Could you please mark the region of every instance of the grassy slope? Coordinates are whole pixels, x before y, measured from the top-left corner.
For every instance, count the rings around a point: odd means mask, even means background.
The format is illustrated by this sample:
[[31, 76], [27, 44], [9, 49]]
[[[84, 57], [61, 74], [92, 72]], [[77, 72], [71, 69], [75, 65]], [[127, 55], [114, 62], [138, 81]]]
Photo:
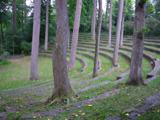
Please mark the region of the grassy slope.
[[[158, 91], [160, 91], [159, 84], [160, 86], [160, 76], [155, 81], [151, 82], [148, 86], [144, 86], [138, 87], [127, 86], [123, 84], [118, 85], [113, 83], [109, 83], [108, 85], [104, 85], [98, 88], [94, 88], [82, 93], [81, 93], [80, 97], [78, 101], [87, 99], [111, 90], [114, 88], [121, 88], [120, 94], [114, 96], [104, 100], [98, 101], [92, 105], [88, 105], [76, 110], [60, 114], [57, 118], [53, 118], [59, 120], [69, 118], [76, 120], [81, 120], [85, 119], [90, 120], [90, 119], [95, 120], [99, 120], [104, 119], [108, 116], [118, 114], [120, 114], [125, 117], [126, 113], [123, 112], [125, 109], [130, 108], [141, 103], [145, 97], [149, 96]], [[0, 65], [0, 91], [2, 90], [11, 89], [38, 84], [42, 84], [52, 80], [52, 64], [50, 58], [40, 57], [39, 63], [40, 75], [41, 80], [37, 81], [29, 81], [28, 77], [29, 75], [29, 57], [24, 57], [26, 58], [16, 60], [12, 60], [11, 63], [4, 65]], [[122, 57], [120, 57], [120, 68], [110, 74], [99, 79], [95, 81], [92, 81], [86, 84], [82, 85], [80, 83], [90, 78], [90, 75], [87, 73], [91, 73], [93, 68], [93, 61], [89, 59], [84, 58], [90, 64], [84, 72], [80, 72], [81, 65], [78, 61], [76, 64], [76, 68], [70, 71], [70, 76], [72, 84], [76, 92], [80, 88], [88, 87], [86, 86], [97, 84], [104, 81], [115, 81], [117, 76], [128, 69], [130, 65], [126, 64], [126, 60]], [[22, 98], [11, 98], [8, 96], [3, 97], [4, 105], [1, 101], [0, 111], [3, 111], [6, 105], [12, 106], [14, 101], [14, 106], [24, 105], [28, 102], [22, 95]], [[39, 105], [31, 108], [22, 108], [22, 111], [18, 115], [18, 116], [23, 113], [43, 110], [55, 108], [61, 106], [59, 105], [49, 106]], [[150, 64], [147, 60], [143, 60], [143, 76], [145, 77], [147, 73], [151, 70]], [[105, 72], [111, 65], [111, 62], [103, 57], [101, 57], [101, 60], [104, 65], [103, 65], [101, 73]], [[41, 101], [47, 96], [32, 96], [33, 99], [38, 99]], [[145, 120], [147, 114], [139, 119]], [[9, 115], [10, 119], [14, 115]], [[45, 117], [41, 119], [48, 119]], [[150, 116], [152, 116], [152, 112]], [[72, 104], [75, 102], [71, 103]]]

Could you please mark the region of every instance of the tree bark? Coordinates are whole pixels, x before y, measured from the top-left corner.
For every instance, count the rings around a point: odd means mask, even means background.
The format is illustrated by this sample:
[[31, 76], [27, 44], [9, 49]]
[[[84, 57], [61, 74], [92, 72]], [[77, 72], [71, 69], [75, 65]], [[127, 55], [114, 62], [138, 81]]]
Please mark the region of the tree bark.
[[3, 45], [4, 37], [3, 30], [3, 26], [1, 22], [1, 47], [0, 45], [1, 50], [0, 50], [2, 53], [3, 49]]
[[113, 64], [114, 66], [118, 66], [118, 61], [119, 47], [120, 40], [121, 28], [122, 17], [124, 4], [124, 0], [119, 0], [119, 9], [118, 16], [117, 25], [116, 38], [116, 42], [114, 50], [113, 60]]
[[120, 47], [124, 46], [123, 45], [124, 35], [124, 21], [125, 17], [123, 12], [122, 23], [121, 24], [121, 28], [120, 41]]
[[99, 47], [101, 32], [102, 18], [102, 0], [99, 0], [99, 4], [98, 17], [97, 26], [96, 33], [96, 37], [95, 52], [94, 64], [93, 73], [93, 77], [96, 77], [98, 73], [99, 65]]
[[110, 7], [109, 11], [110, 9], [109, 14], [109, 35], [108, 46], [111, 47], [112, 35], [112, 0], [110, 0]]
[[66, 46], [68, 39], [68, 30], [69, 26], [68, 19], [67, 2], [66, 0], [56, 0], [56, 4], [57, 18], [57, 24], [56, 39], [56, 43], [55, 50], [53, 52], [53, 66], [54, 84], [54, 90], [53, 94], [51, 98], [49, 98], [49, 102], [54, 100], [54, 99], [58, 98], [62, 100], [64, 97], [68, 97], [73, 94], [73, 91], [70, 84], [68, 76], [67, 64], [66, 55], [67, 49], [66, 51]]
[[92, 38], [95, 42], [95, 32], [96, 26], [96, 22], [97, 8], [97, 0], [93, 0], [94, 7], [93, 8], [92, 22], [91, 28]]
[[12, 15], [12, 25], [13, 39], [12, 44], [13, 52], [13, 56], [15, 52], [15, 47], [16, 33], [16, 0], [13, 0], [12, 5], [12, 10], [13, 14]]
[[46, 52], [48, 49], [48, 26], [49, 22], [48, 24], [49, 20], [48, 22], [49, 16], [49, 5], [50, 1], [48, 0], [46, 2], [46, 18], [45, 25], [46, 23], [45, 28], [45, 47], [44, 48]]
[[31, 56], [31, 60], [30, 75], [30, 79], [33, 80], [37, 80], [39, 79], [38, 70], [38, 58], [39, 48], [39, 44], [40, 28], [40, 20], [41, 4], [41, 0], [34, 0], [34, 11], [33, 26], [32, 41], [32, 45]]
[[144, 41], [143, 43], [144, 34], [143, 32], [145, 20], [145, 9], [144, 11], [145, 4], [145, 0], [136, 0], [135, 18], [134, 23], [134, 30], [133, 43], [133, 47], [131, 60], [130, 77], [129, 84], [136, 85], [144, 84], [142, 76], [142, 61], [143, 57]]
[[124, 37], [124, 28], [125, 14], [125, 10], [126, 2], [124, 0], [124, 4], [122, 17], [121, 28], [120, 41], [120, 47], [124, 46], [123, 45]]
[[75, 17], [74, 21], [74, 25], [72, 37], [72, 39], [71, 52], [70, 59], [69, 68], [73, 68], [75, 66], [76, 56], [77, 47], [78, 41], [79, 32], [80, 20], [82, 5], [82, 0], [77, 0], [76, 7]]
[[13, 0], [12, 5], [12, 9], [13, 13], [12, 18], [12, 28], [14, 35], [16, 32], [16, 0]]
[[108, 14], [109, 4], [111, 0], [106, 0], [106, 20], [108, 16]]

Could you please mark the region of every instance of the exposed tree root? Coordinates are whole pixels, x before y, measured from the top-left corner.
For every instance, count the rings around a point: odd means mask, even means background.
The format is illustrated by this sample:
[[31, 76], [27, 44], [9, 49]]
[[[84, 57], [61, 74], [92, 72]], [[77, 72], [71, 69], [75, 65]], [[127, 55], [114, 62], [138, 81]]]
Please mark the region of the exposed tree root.
[[73, 92], [67, 95], [58, 95], [58, 94], [54, 92], [52, 96], [48, 98], [46, 102], [44, 103], [47, 104], [51, 105], [56, 104], [68, 104], [73, 101], [76, 101], [77, 97], [77, 95], [73, 95], [75, 94]]
[[133, 85], [135, 86], [142, 85], [148, 85], [146, 84], [145, 83], [142, 79], [140, 80], [130, 80], [125, 84], [129, 85]]

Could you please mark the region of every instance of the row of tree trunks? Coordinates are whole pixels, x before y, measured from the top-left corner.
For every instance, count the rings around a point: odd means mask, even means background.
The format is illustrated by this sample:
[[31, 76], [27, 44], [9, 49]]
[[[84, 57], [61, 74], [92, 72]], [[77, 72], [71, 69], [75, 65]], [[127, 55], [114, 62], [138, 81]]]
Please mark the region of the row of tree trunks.
[[[54, 86], [53, 93], [49, 101], [52, 101], [57, 98], [60, 98], [60, 100], [63, 100], [63, 98], [69, 97], [73, 95], [73, 91], [71, 87], [68, 75], [68, 73], [66, 55], [67, 49], [66, 51], [67, 42], [69, 38], [69, 27], [68, 18], [67, 1], [65, 0], [56, 0], [57, 21], [56, 42], [55, 50], [53, 52], [53, 66]], [[129, 83], [132, 84], [143, 84], [142, 74], [141, 72], [142, 70], [141, 65], [142, 67], [143, 49], [143, 39], [144, 17], [145, 19], [144, 10], [144, 4], [145, 4], [144, 0], [137, 0], [136, 3], [135, 18], [134, 35], [134, 39], [132, 55], [131, 66], [130, 75], [130, 79]], [[36, 80], [39, 78], [38, 73], [38, 58], [39, 44], [40, 22], [40, 12], [41, 0], [35, 0], [34, 3], [34, 11], [33, 32], [32, 41], [31, 64], [31, 74], [30, 79], [32, 80]], [[77, 0], [77, 4], [75, 17], [73, 34], [72, 39], [71, 57], [70, 61], [70, 65], [71, 69], [73, 67], [75, 63], [76, 51], [78, 41], [78, 37], [80, 21], [81, 12], [82, 4], [82, 0]], [[99, 0], [98, 20], [97, 22], [96, 33], [95, 56], [94, 62], [93, 77], [96, 77], [98, 72], [99, 66], [99, 46], [101, 30], [102, 20], [102, 0]], [[122, 24], [124, 24], [123, 12], [124, 0], [119, 0], [119, 10], [117, 26], [116, 40], [116, 44], [115, 49], [113, 62], [115, 66], [118, 64], [118, 53], [120, 41], [122, 32], [123, 32], [123, 28]], [[110, 1], [110, 19], [112, 22], [112, 1]], [[111, 27], [111, 25], [109, 29], [113, 28]], [[47, 10], [46, 8], [46, 12], [47, 14]], [[46, 15], [46, 19], [47, 21], [47, 17]], [[96, 15], [95, 13], [92, 14]]]
[[93, 77], [96, 77], [98, 73], [99, 65], [99, 47], [101, 32], [102, 18], [102, 0], [99, 0], [99, 5], [98, 16], [97, 25], [96, 32], [96, 36], [95, 51], [94, 65], [93, 72]]
[[31, 60], [30, 75], [30, 79], [33, 80], [37, 80], [39, 79], [38, 70], [38, 60], [39, 48], [39, 44], [40, 28], [40, 20], [41, 4], [41, 0], [34, 0], [34, 11], [33, 26], [32, 41], [32, 45], [31, 56]]
[[119, 50], [120, 38], [121, 30], [122, 26], [121, 28], [122, 23], [123, 11], [124, 4], [124, 0], [119, 0], [119, 8], [118, 17], [117, 24], [116, 39], [116, 43], [114, 48], [113, 63], [114, 66], [118, 66], [118, 56]]
[[71, 53], [70, 57], [69, 68], [73, 68], [75, 66], [76, 56], [77, 47], [78, 41], [79, 32], [80, 20], [82, 5], [82, 0], [77, 0], [76, 7], [75, 17], [74, 21], [74, 25], [72, 37]]

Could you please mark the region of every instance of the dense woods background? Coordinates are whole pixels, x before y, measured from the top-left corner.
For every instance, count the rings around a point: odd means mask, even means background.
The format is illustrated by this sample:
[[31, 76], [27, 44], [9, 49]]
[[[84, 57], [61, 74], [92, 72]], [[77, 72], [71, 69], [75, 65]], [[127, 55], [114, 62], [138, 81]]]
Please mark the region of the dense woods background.
[[[6, 55], [19, 54], [29, 54], [31, 49], [32, 32], [33, 16], [33, 3], [29, 6], [26, 5], [26, 0], [16, 0], [16, 2], [15, 2], [11, 0], [1, 0], [0, 3], [0, 44], [0, 54]], [[157, 37], [155, 36], [160, 36], [160, 28], [159, 30], [160, 24], [160, 1], [158, 0], [154, 0], [152, 3], [148, 0], [146, 7], [145, 5], [145, 9], [147, 12], [146, 16], [145, 14], [146, 19], [145, 36], [151, 37], [152, 36]], [[83, 0], [82, 12], [81, 16], [80, 27], [80, 32], [86, 32], [90, 33], [91, 29], [91, 23], [93, 7], [93, 1], [91, 0]], [[134, 10], [134, 0], [126, 0], [125, 3], [125, 9], [124, 34], [127, 35], [132, 35], [133, 33]], [[54, 1], [50, 1], [51, 3], [49, 6], [49, 41], [53, 43], [55, 41], [56, 19], [55, 5]], [[40, 42], [41, 48], [44, 44], [45, 34], [45, 27], [46, 5], [46, 0], [42, 0], [41, 7], [41, 23]], [[70, 28], [71, 32], [73, 29], [74, 17], [74, 13], [76, 5], [76, 1], [74, 0], [68, 0], [69, 20]], [[114, 0], [112, 4], [113, 4], [113, 13], [112, 11], [113, 18], [113, 24], [112, 28], [114, 28], [112, 32], [114, 36], [116, 32], [117, 17], [118, 13], [118, 0]], [[106, 7], [106, 11], [104, 12], [103, 13], [102, 32], [108, 33], [108, 25], [109, 27], [108, 21], [109, 11]], [[110, 1], [106, 0], [106, 3]], [[12, 8], [15, 12], [12, 12]], [[11, 7], [14, 6], [16, 7]]]

